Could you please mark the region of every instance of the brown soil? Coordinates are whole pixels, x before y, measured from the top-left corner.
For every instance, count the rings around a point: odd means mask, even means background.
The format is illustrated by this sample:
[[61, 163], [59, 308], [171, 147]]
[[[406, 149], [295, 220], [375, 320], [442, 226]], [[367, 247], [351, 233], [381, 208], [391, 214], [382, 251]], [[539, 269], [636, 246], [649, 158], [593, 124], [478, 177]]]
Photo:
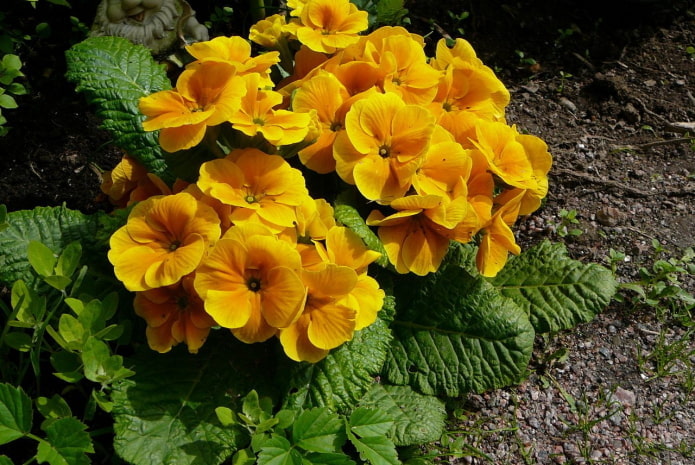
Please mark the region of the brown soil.
[[[519, 224], [519, 240], [526, 248], [546, 238], [566, 243], [572, 257], [589, 262], [606, 263], [610, 248], [627, 254], [618, 268], [620, 281], [634, 280], [640, 266], [649, 266], [654, 259], [652, 240], [657, 239], [672, 257], [695, 245], [695, 155], [693, 139], [695, 118], [695, 55], [689, 47], [695, 46], [695, 7], [691, 1], [658, 2], [647, 0], [528, 2], [509, 2], [492, 6], [491, 1], [437, 2], [437, 12], [426, 2], [409, 2], [411, 30], [428, 35], [428, 44], [433, 44], [445, 33], [458, 36], [460, 27], [486, 64], [494, 68], [513, 94], [507, 121], [546, 140], [554, 157], [550, 193], [542, 209]], [[470, 452], [462, 461], [472, 463], [599, 463], [695, 463], [695, 403], [692, 390], [686, 393], [676, 376], [647, 381], [637, 356], [655, 350], [658, 333], [664, 329], [673, 342], [686, 330], [675, 323], [670, 327], [647, 312], [634, 310], [632, 306], [616, 304], [595, 321], [569, 333], [539, 339], [539, 350], [529, 379], [519, 387], [469, 397], [457, 427], [479, 428], [481, 436], [466, 436]], [[12, 132], [0, 140], [0, 200], [10, 211], [42, 205], [62, 205], [90, 213], [104, 206], [99, 203], [99, 171], [112, 168], [122, 153], [109, 145], [109, 135], [102, 131], [82, 99], [64, 79], [63, 51], [35, 42], [23, 52], [31, 94], [19, 100], [20, 109], [6, 112]], [[569, 407], [567, 394], [588, 404], [590, 417], [601, 419], [597, 404], [620, 405], [620, 413], [603, 419], [583, 432], [567, 427], [580, 421], [578, 410]], [[563, 237], [560, 210], [577, 211], [579, 235]], [[558, 348], [569, 348], [569, 359], [553, 366], [542, 363], [545, 354]], [[656, 447], [652, 455], [643, 452], [637, 437]], [[211, 12], [192, 1], [202, 20]], [[452, 16], [469, 10], [469, 18], [457, 22]], [[653, 421], [656, 407], [665, 418], [662, 422]], [[91, 20], [87, 12], [79, 19], [88, 24]], [[686, 341], [692, 352], [695, 344]]]

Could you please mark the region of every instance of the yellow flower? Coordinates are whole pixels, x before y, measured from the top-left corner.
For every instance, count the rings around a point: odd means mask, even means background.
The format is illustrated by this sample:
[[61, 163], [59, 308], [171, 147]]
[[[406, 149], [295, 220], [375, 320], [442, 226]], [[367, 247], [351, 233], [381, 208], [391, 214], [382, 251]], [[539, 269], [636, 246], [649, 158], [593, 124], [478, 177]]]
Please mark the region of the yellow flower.
[[187, 345], [189, 352], [196, 353], [204, 343], [211, 329], [216, 323], [204, 310], [202, 301], [193, 288], [193, 275], [187, 275], [178, 283], [170, 286], [137, 292], [134, 301], [134, 307], [136, 314], [144, 319], [147, 324], [146, 335], [150, 348], [161, 353], [167, 352], [175, 345], [182, 342]]
[[361, 11], [353, 4], [346, 0], [308, 0], [302, 7], [299, 16], [301, 23], [296, 30], [296, 35], [299, 41], [304, 44], [312, 50], [323, 53], [333, 53], [359, 41], [358, 34], [368, 28], [368, 15], [366, 11]]
[[280, 331], [279, 337], [286, 354], [293, 360], [302, 361], [317, 362], [326, 356], [330, 350], [351, 339], [355, 329], [355, 310], [345, 305], [345, 298], [354, 289], [357, 282], [357, 274], [351, 268], [329, 264], [319, 271], [302, 271], [302, 279], [307, 288], [307, 298], [302, 314], [296, 322]]
[[276, 47], [278, 40], [286, 34], [285, 29], [286, 26], [285, 15], [275, 14], [256, 22], [250, 29], [249, 40], [265, 48], [272, 49]]
[[260, 84], [260, 78], [258, 74], [247, 75], [245, 85], [246, 93], [242, 100], [240, 109], [229, 118], [234, 128], [251, 137], [260, 134], [270, 143], [277, 146], [301, 142], [308, 133], [311, 119], [309, 113], [296, 113], [285, 110], [273, 110], [274, 107], [281, 104], [283, 100], [282, 94], [272, 91], [264, 91], [259, 89]]
[[147, 117], [142, 124], [146, 131], [160, 130], [159, 141], [163, 149], [169, 153], [190, 148], [201, 142], [208, 126], [216, 126], [226, 121], [239, 109], [241, 98], [246, 91], [242, 78], [236, 75], [236, 67], [224, 62], [206, 62], [182, 72], [177, 81], [177, 89], [158, 92], [140, 99], [139, 110]]
[[443, 197], [435, 195], [428, 195], [424, 196], [415, 195], [396, 199], [389, 205], [398, 212], [386, 217], [377, 210], [373, 211], [366, 220], [367, 224], [371, 226], [378, 226], [378, 234], [383, 243], [389, 260], [395, 267], [397, 272], [404, 273], [412, 272], [418, 275], [423, 276], [438, 269], [448, 249], [450, 239], [440, 233], [442, 223], [454, 227], [463, 217], [465, 210], [458, 209], [455, 218], [446, 218], [447, 208], [447, 202]]
[[195, 58], [199, 61], [188, 66], [196, 66], [199, 62], [212, 61], [219, 61], [228, 63], [235, 67], [239, 75], [247, 75], [252, 73], [256, 73], [263, 77], [263, 85], [273, 85], [269, 77], [270, 68], [280, 61], [279, 52], [269, 52], [261, 54], [255, 57], [251, 56], [252, 49], [250, 43], [244, 38], [237, 36], [228, 37], [220, 36], [204, 42], [199, 42], [186, 46], [186, 50]]
[[217, 240], [220, 234], [219, 218], [212, 208], [198, 201], [187, 192], [168, 196], [153, 197], [136, 205], [131, 212], [125, 225], [111, 236], [108, 257], [114, 267], [116, 276], [130, 291], [141, 291], [171, 285], [177, 282], [184, 276], [194, 271], [204, 256], [210, 244]]
[[514, 234], [510, 227], [516, 220], [518, 216], [521, 199], [523, 195], [523, 191], [518, 191], [516, 197], [511, 199], [496, 211], [489, 222], [483, 229], [478, 252], [476, 256], [476, 264], [479, 271], [483, 276], [490, 277], [494, 277], [505, 265], [509, 252], [518, 255], [521, 251], [520, 247], [516, 244]]
[[301, 259], [298, 252], [288, 243], [275, 237], [270, 230], [259, 225], [234, 226], [217, 243], [209, 255], [198, 268], [195, 279], [195, 287], [204, 302], [205, 309], [220, 326], [231, 329], [235, 336], [246, 343], [261, 342], [273, 336], [279, 328], [289, 327], [298, 318], [305, 300], [306, 290], [301, 278]]
[[410, 189], [412, 179], [429, 147], [431, 137], [435, 126], [434, 118], [423, 106], [407, 105], [394, 93], [372, 95], [369, 99], [356, 101], [345, 117], [345, 131], [339, 134], [334, 144], [334, 156], [336, 160], [336, 170], [342, 179], [351, 184], [355, 184], [365, 198], [385, 204], [404, 195]]
[[148, 172], [146, 168], [128, 155], [124, 155], [122, 159], [111, 171], [107, 171], [103, 173], [103, 181], [101, 185], [101, 189], [108, 197], [110, 202], [117, 207], [122, 208], [156, 195], [171, 194], [171, 190], [160, 178], [153, 174]]
[[418, 194], [423, 195], [431, 194], [445, 196], [451, 196], [455, 187], [459, 184], [461, 179], [468, 181], [472, 166], [472, 159], [469, 151], [463, 149], [459, 143], [455, 142], [451, 134], [438, 125], [434, 131], [430, 147], [421, 165], [416, 172], [413, 178], [413, 186]]
[[343, 130], [346, 109], [344, 104], [350, 97], [347, 90], [333, 74], [327, 73], [321, 73], [303, 83], [294, 95], [292, 102], [293, 110], [299, 113], [307, 113], [312, 110], [316, 110], [321, 129], [320, 135], [314, 143], [299, 151], [299, 157], [301, 162], [310, 169], [322, 174], [328, 173], [335, 170], [335, 161], [333, 157], [333, 144], [339, 131]]
[[256, 149], [243, 149], [231, 153], [227, 158], [214, 160], [204, 163], [200, 169], [200, 174], [197, 184], [203, 193], [220, 201], [225, 204], [236, 207], [231, 213], [230, 218], [235, 225], [251, 222], [260, 222], [278, 233], [289, 227], [294, 227], [297, 220], [296, 208], [309, 198], [304, 179], [300, 171], [291, 167], [286, 160], [277, 155], [268, 155]]
[[431, 103], [436, 94], [441, 72], [431, 67], [428, 63], [422, 46], [409, 36], [401, 35], [396, 35], [384, 38], [381, 52], [380, 67], [384, 73], [383, 84], [384, 91], [398, 93], [407, 104], [425, 105]]
[[457, 39], [453, 48], [447, 47], [446, 40], [442, 39], [437, 43], [436, 58], [431, 61], [433, 68], [445, 71], [445, 75], [440, 84], [438, 94], [435, 100], [440, 103], [445, 111], [460, 110], [465, 110], [476, 114], [484, 119], [500, 120], [504, 119], [504, 110], [510, 100], [510, 93], [490, 68], [484, 65], [468, 42], [463, 39]]

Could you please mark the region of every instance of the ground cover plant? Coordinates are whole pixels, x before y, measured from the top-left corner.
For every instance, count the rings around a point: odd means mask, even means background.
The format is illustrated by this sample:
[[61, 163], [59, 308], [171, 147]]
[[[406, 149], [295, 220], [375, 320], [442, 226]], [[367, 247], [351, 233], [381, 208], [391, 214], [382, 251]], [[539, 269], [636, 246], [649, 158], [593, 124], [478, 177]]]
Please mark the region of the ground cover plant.
[[[439, 439], [443, 431], [443, 399], [515, 384], [525, 377], [535, 333], [553, 333], [591, 319], [608, 302], [616, 286], [608, 269], [569, 259], [561, 245], [545, 243], [524, 252], [499, 271], [504, 259], [493, 260], [504, 247], [518, 251], [505, 225], [514, 221], [522, 200], [515, 182], [527, 187], [531, 181], [513, 171], [516, 165], [491, 166], [483, 128], [457, 139], [442, 138], [449, 154], [461, 151], [473, 161], [452, 166], [463, 183], [451, 184], [418, 154], [417, 181], [395, 186], [388, 176], [375, 181], [349, 165], [333, 176], [312, 174], [310, 142], [321, 137], [291, 120], [295, 115], [278, 111], [257, 114], [259, 101], [275, 99], [272, 89], [260, 87], [258, 68], [241, 77], [240, 65], [228, 66], [219, 58], [191, 50], [194, 62], [173, 82], [144, 51], [120, 40], [85, 41], [71, 50], [71, 75], [119, 144], [147, 168], [127, 158], [109, 174], [105, 188], [115, 202], [143, 201], [113, 214], [83, 214], [60, 207], [10, 213], [6, 219], [4, 250], [21, 251], [9, 256], [6, 283], [13, 284], [3, 336], [7, 353], [16, 358], [3, 375], [5, 404], [17, 407], [6, 418], [5, 440], [13, 453], [25, 454], [21, 460], [84, 460], [84, 453], [108, 454], [112, 441], [118, 455], [129, 462], [151, 461], [153, 450], [167, 463], [236, 461], [361, 461], [394, 463], [399, 459], [418, 460], [409, 447]], [[230, 124], [195, 148], [169, 155], [141, 125], [142, 111], [156, 109], [157, 95], [172, 100], [200, 94], [202, 68], [209, 75], [248, 80], [246, 96], [236, 94]], [[297, 114], [310, 89], [341, 75], [339, 59], [294, 82], [291, 109]], [[250, 192], [248, 172], [265, 161], [278, 171], [291, 195]], [[513, 142], [531, 141], [540, 155], [513, 158], [519, 165], [529, 162], [536, 182], [535, 202], [545, 194], [538, 186], [548, 171], [537, 166], [545, 150], [539, 138], [522, 136], [500, 121], [494, 128]], [[332, 132], [361, 130], [357, 110], [373, 120], [370, 106], [350, 101], [339, 124], [326, 124]], [[475, 208], [475, 220], [462, 220], [471, 188], [478, 188], [481, 205], [497, 204], [486, 222]], [[193, 125], [172, 124], [160, 132], [162, 145], [191, 141]], [[175, 257], [173, 268], [134, 238], [136, 229], [158, 241], [167, 241], [166, 253]], [[400, 93], [401, 103], [381, 97], [375, 101], [394, 112], [417, 112], [422, 103]], [[231, 279], [226, 288], [208, 288], [223, 280], [181, 277], [178, 269], [192, 266], [203, 276], [213, 272]], [[299, 170], [308, 192], [328, 199], [297, 210]], [[289, 295], [310, 295], [279, 304], [270, 291], [280, 281]], [[65, 384], [43, 388], [27, 378], [44, 379], [47, 367]], [[383, 44], [374, 61], [386, 70], [395, 48]], [[190, 258], [190, 252], [216, 241], [208, 262]], [[39, 428], [32, 420], [27, 391], [36, 399], [36, 410], [48, 418]], [[233, 315], [219, 300], [237, 299], [233, 308], [243, 308], [249, 295], [248, 316]], [[342, 159], [360, 157], [352, 139], [344, 135]], [[168, 215], [190, 214], [200, 230], [181, 232], [184, 221]], [[433, 253], [414, 257], [406, 245], [409, 237]], [[378, 78], [369, 85], [380, 95], [407, 92], [395, 86], [388, 92]], [[497, 186], [472, 180], [486, 170], [496, 172]], [[489, 75], [489, 69], [476, 62], [472, 70], [449, 63], [448, 68]], [[376, 163], [394, 147], [379, 139]], [[65, 386], [74, 386], [83, 402], [67, 399]], [[474, 56], [460, 41], [454, 49], [469, 59]], [[105, 424], [102, 441], [86, 434]], [[241, 268], [229, 264], [255, 261], [254, 253], [266, 260]], [[265, 197], [273, 197], [272, 209], [260, 214]], [[123, 188], [139, 176], [132, 198]], [[177, 176], [196, 182], [194, 187], [172, 182]], [[133, 256], [150, 258], [130, 262], [121, 259], [137, 248]], [[412, 220], [418, 226], [381, 231]], [[675, 271], [662, 266], [654, 271], [659, 277]], [[246, 66], [258, 56], [241, 51]], [[113, 264], [117, 276], [136, 298], [113, 280]], [[366, 301], [353, 292], [361, 281]], [[240, 180], [243, 194], [228, 192]], [[423, 225], [436, 225], [426, 234], [418, 235]], [[379, 250], [381, 263], [365, 268], [376, 257]], [[83, 413], [72, 411], [89, 399]], [[251, 258], [232, 257], [241, 249]], [[186, 235], [171, 239], [164, 231]], [[408, 167], [389, 161], [404, 173]], [[233, 147], [246, 149], [226, 156]], [[422, 424], [423, 411], [432, 422]]]

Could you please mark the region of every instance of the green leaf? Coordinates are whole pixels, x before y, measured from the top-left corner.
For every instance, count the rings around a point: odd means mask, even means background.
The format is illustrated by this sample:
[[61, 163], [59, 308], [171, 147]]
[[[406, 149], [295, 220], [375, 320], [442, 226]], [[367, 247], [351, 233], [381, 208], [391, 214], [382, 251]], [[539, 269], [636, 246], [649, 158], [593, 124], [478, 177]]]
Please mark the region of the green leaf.
[[355, 465], [355, 462], [347, 455], [343, 453], [308, 453], [304, 455], [303, 464], [326, 465]]
[[18, 322], [26, 323], [26, 327], [31, 327], [37, 323], [44, 315], [46, 308], [46, 296], [38, 294], [27, 286], [23, 280], [18, 280], [12, 285], [11, 298], [11, 304], [14, 309], [17, 309], [16, 317]]
[[21, 387], [15, 387], [3, 382], [0, 386], [0, 445], [5, 444], [14, 440], [22, 437], [31, 431], [32, 424], [32, 404], [31, 400]]
[[390, 439], [385, 436], [375, 436], [359, 437], [350, 431], [348, 431], [348, 438], [358, 452], [361, 459], [367, 461], [373, 465], [397, 465], [401, 463], [398, 457], [394, 443]]
[[52, 250], [42, 243], [37, 241], [32, 241], [28, 243], [27, 251], [27, 255], [29, 262], [34, 270], [41, 276], [52, 276], [57, 259]]
[[399, 446], [418, 445], [439, 439], [445, 427], [446, 411], [444, 404], [438, 398], [417, 393], [408, 386], [398, 386], [375, 384], [360, 402], [360, 408], [366, 408], [373, 412], [381, 412], [385, 414], [381, 423], [377, 421], [380, 417], [370, 420], [380, 427], [387, 416], [391, 421], [392, 426], [388, 436], [392, 438], [395, 444]]
[[[9, 226], [0, 232], [0, 282], [7, 284], [13, 283], [19, 279], [23, 279], [30, 287], [34, 287], [36, 279], [27, 257], [27, 251], [31, 241], [37, 241], [49, 248], [55, 254], [60, 254], [71, 242], [80, 241], [85, 248], [89, 247], [93, 250], [97, 244], [95, 238], [97, 234], [98, 215], [86, 215], [80, 212], [61, 207], [38, 207], [32, 210], [25, 210], [10, 212], [7, 216]], [[48, 274], [54, 274], [52, 269]], [[99, 250], [103, 255], [103, 249]]]
[[386, 357], [391, 339], [391, 335], [384, 320], [378, 319], [375, 323], [368, 327], [356, 332], [353, 339], [334, 350], [323, 360], [315, 364], [304, 363], [293, 365], [286, 386], [288, 390], [297, 390], [286, 399], [285, 406], [291, 408], [328, 407], [335, 411], [341, 412], [350, 410], [357, 403], [374, 381], [372, 377], [379, 373]]
[[480, 392], [517, 383], [525, 372], [533, 348], [534, 332], [525, 312], [510, 299], [500, 295], [498, 291], [482, 278], [475, 278], [457, 265], [444, 266], [436, 273], [424, 278], [402, 276], [395, 291], [397, 308], [395, 321], [392, 325], [394, 336], [390, 354], [386, 361], [383, 373], [392, 384], [409, 385], [422, 393], [455, 397], [468, 392]]
[[76, 45], [66, 52], [68, 68], [66, 76], [68, 80], [77, 83], [77, 92], [83, 92], [89, 103], [96, 106], [96, 114], [103, 119], [103, 127], [111, 133], [114, 138], [114, 144], [122, 148], [141, 162], [152, 172], [160, 176], [166, 181], [173, 181], [157, 139], [157, 133], [144, 131], [141, 124], [145, 117], [138, 110], [139, 99], [155, 92], [171, 88], [171, 84], [163, 67], [154, 61], [149, 50], [143, 46], [135, 45], [126, 39], [117, 37], [91, 37]]
[[86, 426], [74, 417], [62, 418], [46, 424], [48, 425], [44, 429], [47, 435], [46, 441], [40, 441], [36, 458], [38, 463], [48, 463], [51, 465], [89, 465], [91, 462], [85, 453], [93, 453], [94, 449], [89, 435], [86, 431]]
[[27, 352], [31, 349], [32, 345], [32, 338], [29, 334], [22, 332], [16, 331], [12, 331], [7, 333], [4, 340], [5, 344], [13, 349], [18, 350], [23, 352]]
[[119, 355], [111, 355], [108, 345], [102, 341], [90, 336], [83, 345], [81, 355], [84, 367], [84, 374], [86, 378], [92, 381], [107, 384], [132, 375], [132, 371], [123, 367], [123, 358]]
[[169, 465], [198, 464], [218, 464], [232, 455], [236, 449], [248, 445], [248, 435], [238, 427], [221, 425], [214, 410], [222, 404], [234, 411], [240, 411], [240, 396], [263, 384], [263, 373], [272, 376], [272, 368], [263, 364], [264, 346], [256, 344], [251, 346], [234, 341], [227, 332], [223, 341], [211, 335], [197, 355], [190, 354], [181, 346], [166, 354], [159, 354], [147, 349], [126, 362], [137, 373], [133, 377], [113, 385], [114, 448], [120, 457], [135, 465], [165, 464]]
[[334, 207], [334, 216], [338, 221], [356, 233], [370, 249], [382, 253], [381, 257], [375, 262], [381, 266], [388, 266], [388, 258], [382, 242], [372, 230], [366, 225], [365, 221], [354, 207], [346, 204], [336, 204]]
[[13, 97], [7, 94], [3, 94], [1, 95], [0, 96], [0, 107], [8, 109], [14, 109], [18, 108], [18, 105]]
[[67, 245], [63, 250], [58, 259], [55, 268], [56, 275], [67, 277], [71, 277], [79, 265], [82, 252], [82, 247], [79, 241], [74, 241]]
[[349, 426], [352, 431], [361, 437], [370, 436], [376, 436], [385, 435], [391, 432], [394, 422], [390, 415], [384, 409], [374, 408], [357, 407], [351, 414], [349, 420]]
[[8, 457], [4, 455], [0, 455], [0, 465], [14, 465], [12, 461]]
[[37, 409], [45, 418], [55, 419], [71, 417], [72, 413], [70, 407], [64, 399], [59, 394], [54, 394], [50, 399], [46, 397], [38, 397], [35, 402]]
[[302, 465], [302, 458], [298, 451], [294, 449], [287, 439], [278, 435], [273, 435], [270, 439], [265, 442], [258, 456], [258, 465]]
[[231, 426], [237, 424], [236, 418], [236, 414], [230, 408], [221, 406], [215, 408], [215, 413], [222, 426]]
[[302, 411], [296, 419], [292, 431], [292, 437], [294, 444], [307, 451], [329, 453], [339, 451], [346, 439], [343, 420], [337, 414], [333, 413], [327, 408], [316, 408]]
[[500, 273], [492, 280], [492, 284], [505, 296], [513, 300], [526, 311], [535, 330], [539, 333], [553, 332], [567, 329], [591, 320], [608, 305], [617, 290], [617, 284], [610, 270], [596, 264], [585, 264], [569, 258], [565, 246], [559, 243], [555, 244], [546, 241], [510, 260]]

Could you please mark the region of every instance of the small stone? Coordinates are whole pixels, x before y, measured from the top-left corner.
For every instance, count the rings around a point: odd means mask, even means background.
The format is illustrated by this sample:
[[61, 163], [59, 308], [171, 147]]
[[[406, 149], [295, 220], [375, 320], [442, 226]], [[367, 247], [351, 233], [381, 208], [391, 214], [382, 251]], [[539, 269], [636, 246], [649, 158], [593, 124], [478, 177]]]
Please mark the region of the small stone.
[[622, 387], [618, 387], [613, 394], [612, 397], [614, 400], [620, 402], [623, 406], [628, 407], [634, 406], [636, 402], [636, 396], [634, 392], [629, 390], [623, 389]]

